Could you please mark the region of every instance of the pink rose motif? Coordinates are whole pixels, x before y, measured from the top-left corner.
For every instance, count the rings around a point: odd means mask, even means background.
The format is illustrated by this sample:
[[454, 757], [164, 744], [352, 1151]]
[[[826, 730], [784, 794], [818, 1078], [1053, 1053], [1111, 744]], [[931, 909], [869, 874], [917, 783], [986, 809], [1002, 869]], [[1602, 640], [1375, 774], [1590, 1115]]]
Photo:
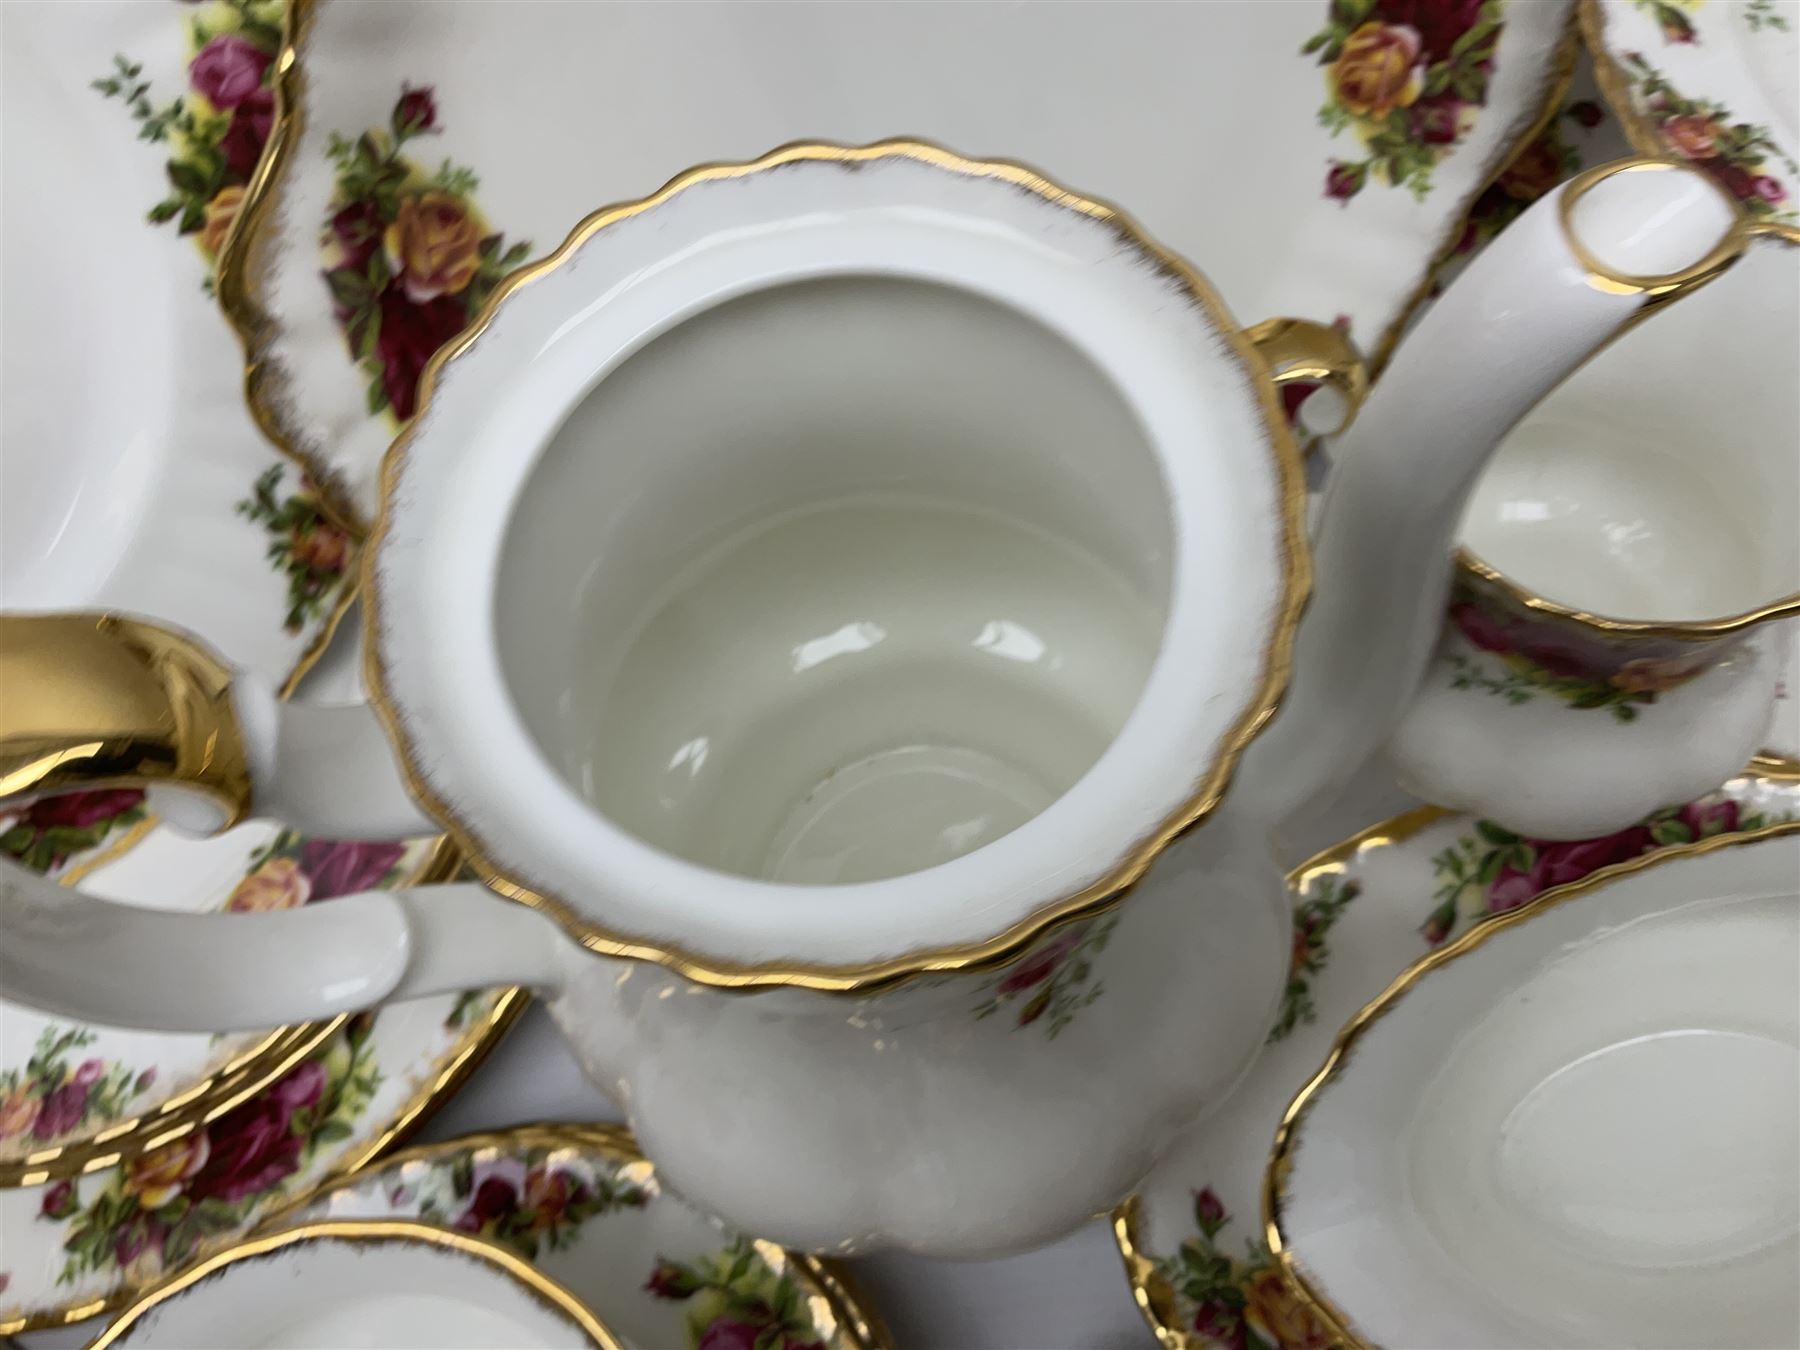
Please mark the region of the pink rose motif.
[[145, 795], [140, 789], [71, 792], [43, 799], [33, 804], [24, 814], [24, 822], [38, 829], [57, 827], [83, 828], [120, 815], [141, 803]]
[[1698, 114], [1682, 114], [1665, 119], [1661, 128], [1664, 138], [1677, 153], [1690, 160], [1703, 160], [1713, 158], [1717, 152], [1717, 136], [1719, 128], [1711, 118]]
[[723, 1317], [711, 1323], [699, 1339], [696, 1350], [758, 1350], [760, 1328], [749, 1323]]
[[115, 1259], [120, 1267], [127, 1267], [148, 1249], [152, 1251], [160, 1258], [168, 1228], [157, 1218], [140, 1216], [138, 1220], [130, 1224], [116, 1241], [114, 1249]]
[[1496, 914], [1517, 908], [1549, 889], [1578, 880], [1603, 867], [1634, 858], [1654, 845], [1648, 827], [1639, 824], [1609, 836], [1579, 841], [1524, 841], [1533, 849], [1535, 857], [1529, 872], [1520, 872], [1509, 865], [1502, 868], [1489, 890], [1489, 911]]
[[310, 899], [314, 901], [332, 898], [369, 889], [380, 881], [406, 851], [403, 843], [308, 840], [303, 844], [299, 858], [300, 868], [311, 881]]
[[1696, 802], [1687, 804], [1680, 809], [1678, 817], [1690, 832], [1692, 838], [1696, 840], [1734, 831], [1739, 827], [1740, 809], [1737, 802], [1729, 799], [1710, 804]]
[[268, 1096], [290, 1112], [315, 1105], [321, 1098], [327, 1075], [324, 1066], [316, 1060], [309, 1060], [293, 1070], [269, 1090]]
[[1755, 195], [1763, 201], [1776, 206], [1784, 201], [1787, 195], [1785, 189], [1779, 180], [1769, 175], [1759, 175], [1752, 179], [1751, 186]]
[[1035, 986], [1050, 977], [1066, 958], [1080, 944], [1081, 934], [1065, 931], [1062, 935], [1020, 964], [999, 983], [998, 991], [1002, 996]]
[[82, 1062], [71, 1078], [72, 1082], [84, 1087], [91, 1086], [104, 1074], [104, 1062], [96, 1057]]
[[272, 60], [271, 56], [240, 36], [233, 34], [220, 34], [209, 41], [194, 58], [189, 67], [190, 82], [194, 90], [204, 96], [217, 108], [223, 110], [237, 108], [262, 88], [264, 76]]

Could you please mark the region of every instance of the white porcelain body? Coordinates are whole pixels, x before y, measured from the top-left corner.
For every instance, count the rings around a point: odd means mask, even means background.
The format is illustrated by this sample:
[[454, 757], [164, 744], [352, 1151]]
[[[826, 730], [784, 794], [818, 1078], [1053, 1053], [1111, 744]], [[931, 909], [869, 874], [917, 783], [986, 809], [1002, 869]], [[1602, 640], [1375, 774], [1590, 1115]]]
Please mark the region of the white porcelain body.
[[1800, 1120], [1793, 1108], [1800, 1066], [1800, 826], [1767, 838], [1671, 857], [1496, 925], [1482, 939], [1421, 974], [1361, 1031], [1334, 1073], [1312, 1088], [1292, 1133], [1278, 1220], [1295, 1265], [1370, 1344], [1447, 1346], [1734, 1346], [1788, 1344], [1800, 1323], [1800, 1290], [1792, 1276], [1800, 1245]]
[[[1767, 744], [1781, 680], [1784, 617], [1800, 611], [1800, 537], [1791, 520], [1800, 485], [1800, 388], [1787, 374], [1800, 367], [1800, 246], [1759, 238], [1732, 269], [1689, 299], [1631, 329], [1556, 389], [1506, 437], [1464, 510], [1459, 541], [1487, 571], [1463, 573], [1437, 656], [1390, 747], [1395, 766], [1410, 789], [1429, 800], [1476, 812], [1533, 837], [1572, 840], [1620, 829], [1652, 809], [1686, 800], [1717, 785]], [[1481, 744], [1513, 747], [1505, 756], [1480, 753]]]
[[330, 1346], [345, 1350], [502, 1350], [581, 1350], [618, 1344], [595, 1333], [588, 1316], [572, 1312], [570, 1296], [546, 1297], [543, 1276], [527, 1284], [517, 1272], [524, 1264], [508, 1253], [418, 1224], [396, 1221], [361, 1223], [342, 1221], [318, 1224], [208, 1260], [197, 1275], [179, 1277], [173, 1290], [152, 1292], [144, 1305], [128, 1308], [97, 1345], [133, 1350], [224, 1350], [251, 1345], [280, 1350]]
[[[38, 1001], [120, 1021], [235, 1026], [484, 983], [526, 983], [552, 993], [559, 1023], [676, 1187], [745, 1228], [807, 1248], [976, 1255], [1045, 1240], [1116, 1201], [1184, 1124], [1223, 1098], [1261, 1044], [1287, 969], [1290, 934], [1270, 831], [1354, 770], [1388, 731], [1426, 660], [1449, 582], [1448, 544], [1464, 495], [1504, 429], [1639, 310], [1647, 293], [1595, 279], [1575, 254], [1552, 197], [1501, 238], [1428, 316], [1347, 438], [1318, 543], [1321, 567], [1288, 701], [1242, 765], [1228, 803], [1193, 829], [1283, 671], [1300, 550], [1298, 467], [1257, 369], [1201, 288], [1104, 214], [1002, 171], [958, 168], [916, 148], [794, 160], [707, 178], [575, 236], [563, 261], [527, 281], [448, 365], [410, 437], [395, 449], [377, 557], [370, 636], [411, 780], [509, 887], [530, 886], [568, 932], [624, 961], [587, 952], [541, 915], [466, 884], [176, 928], [0, 875], [9, 931], [0, 974]], [[1044, 771], [1002, 697], [982, 695], [976, 719], [1005, 757], [1051, 777], [1051, 804], [1003, 837], [921, 870], [808, 886], [732, 873], [688, 857], [698, 833], [672, 828], [657, 847], [618, 824], [570, 743], [568, 707], [614, 708], [577, 633], [586, 604], [618, 631], [695, 548], [807, 502], [899, 489], [1006, 516], [1101, 561], [1161, 625], [1147, 669], [1125, 644], [1108, 680], [1084, 680], [1079, 662], [1043, 663], [1071, 725], [1100, 718], [1098, 759]], [[1694, 174], [1622, 172], [1598, 181], [1572, 214], [1585, 247], [1632, 276], [1681, 270], [1716, 252], [1732, 218]], [[347, 789], [319, 777], [296, 714], [245, 689], [239, 697], [257, 794], [356, 834], [414, 825], [398, 775], [378, 768]], [[1038, 652], [998, 612], [920, 674], [915, 729], [880, 727], [890, 748], [968, 725], [944, 665], [1035, 668]], [[911, 608], [945, 616], [1008, 570], [948, 569]], [[764, 682], [719, 685], [721, 746], [758, 718]], [[832, 626], [832, 669], [862, 670], [871, 631]], [[867, 304], [871, 289], [925, 285], [947, 290], [939, 305]], [[805, 347], [806, 318], [837, 299], [831, 342]], [[348, 709], [321, 717], [373, 745], [374, 719]], [[812, 553], [811, 567], [860, 585], [855, 559]], [[913, 691], [883, 677], [866, 719]], [[160, 974], [156, 985], [116, 977], [127, 954]], [[622, 739], [662, 720], [600, 720]], [[802, 735], [747, 758], [777, 766]], [[1091, 904], [1129, 881], [1132, 889], [1109, 915]], [[799, 644], [791, 674], [814, 671], [816, 648]], [[666, 784], [624, 784], [661, 802]], [[733, 341], [707, 352], [715, 322]], [[866, 972], [912, 976], [888, 988]]]

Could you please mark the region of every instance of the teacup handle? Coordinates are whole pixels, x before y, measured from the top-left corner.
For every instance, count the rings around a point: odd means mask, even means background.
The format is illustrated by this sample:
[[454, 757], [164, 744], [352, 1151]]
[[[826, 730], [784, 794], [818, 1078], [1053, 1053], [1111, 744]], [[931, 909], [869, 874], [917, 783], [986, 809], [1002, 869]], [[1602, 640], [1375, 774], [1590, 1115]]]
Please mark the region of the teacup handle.
[[[360, 708], [324, 709], [281, 704], [267, 685], [232, 669], [191, 636], [117, 614], [0, 617], [0, 801], [89, 787], [145, 786], [155, 812], [202, 833], [267, 813], [303, 829], [342, 838], [390, 838], [438, 830], [407, 798], [374, 715]], [[391, 1001], [494, 984], [557, 985], [561, 939], [555, 925], [526, 908], [501, 902], [476, 882], [357, 894], [298, 910], [250, 915], [173, 913], [114, 903], [67, 888], [8, 863], [0, 867], [0, 985], [10, 999], [81, 1020], [175, 1031], [230, 1031], [308, 1020]]]

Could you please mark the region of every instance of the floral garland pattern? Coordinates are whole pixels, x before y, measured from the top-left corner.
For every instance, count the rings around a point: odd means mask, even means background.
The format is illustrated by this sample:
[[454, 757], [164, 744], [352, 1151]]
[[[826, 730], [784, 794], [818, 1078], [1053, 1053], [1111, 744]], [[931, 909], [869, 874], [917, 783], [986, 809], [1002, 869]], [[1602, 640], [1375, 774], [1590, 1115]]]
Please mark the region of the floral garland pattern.
[[588, 1219], [624, 1208], [643, 1208], [653, 1193], [644, 1186], [611, 1173], [557, 1162], [548, 1148], [534, 1147], [521, 1156], [501, 1154], [477, 1160], [465, 1152], [451, 1166], [448, 1194], [422, 1197], [416, 1214], [424, 1220], [498, 1242], [533, 1261], [543, 1248], [557, 1251], [572, 1244], [575, 1234]]
[[323, 274], [332, 295], [335, 315], [351, 352], [368, 377], [366, 401], [370, 415], [387, 412], [400, 423], [416, 411], [417, 384], [428, 359], [471, 320], [501, 278], [530, 253], [528, 240], [511, 244], [490, 228], [473, 200], [480, 181], [472, 172], [447, 160], [429, 172], [403, 153], [410, 143], [438, 131], [438, 113], [431, 88], [404, 88], [385, 127], [372, 127], [353, 139], [333, 132], [327, 151], [336, 169], [336, 184], [321, 238], [327, 264]]
[[1335, 1342], [1327, 1329], [1291, 1295], [1266, 1245], [1259, 1236], [1243, 1239], [1243, 1255], [1236, 1255], [1220, 1241], [1220, 1234], [1234, 1221], [1215, 1192], [1209, 1186], [1195, 1193], [1194, 1216], [1198, 1235], [1184, 1240], [1176, 1254], [1156, 1260], [1156, 1269], [1174, 1291], [1180, 1306], [1180, 1317], [1210, 1350], [1328, 1350]]
[[1433, 169], [1465, 139], [1487, 97], [1497, 44], [1503, 28], [1504, 0], [1331, 0], [1326, 26], [1302, 45], [1301, 55], [1314, 55], [1326, 71], [1327, 96], [1317, 119], [1334, 136], [1349, 129], [1363, 144], [1363, 158], [1332, 161], [1326, 175], [1325, 196], [1345, 202], [1360, 193], [1372, 177], [1394, 187], [1405, 187], [1420, 201], [1431, 193]]
[[275, 839], [252, 854], [249, 868], [222, 908], [229, 912], [260, 912], [292, 908], [361, 891], [391, 887], [403, 879], [405, 843], [309, 839], [292, 830], [283, 830]]
[[62, 1245], [66, 1257], [57, 1284], [71, 1283], [89, 1272], [112, 1271], [125, 1278], [144, 1280], [193, 1256], [207, 1239], [239, 1231], [271, 1195], [275, 1194], [325, 1146], [352, 1137], [355, 1119], [366, 1109], [382, 1080], [369, 1037], [373, 1014], [356, 1016], [313, 1055], [255, 1098], [189, 1134], [107, 1173], [99, 1192], [83, 1199], [74, 1180], [60, 1181], [44, 1190], [39, 1218], [67, 1225]]
[[289, 580], [284, 630], [296, 634], [308, 623], [322, 618], [331, 608], [333, 598], [354, 559], [355, 547], [348, 534], [325, 516], [313, 485], [302, 475], [298, 489], [283, 496], [280, 490], [286, 466], [277, 462], [258, 477], [253, 485], [251, 496], [236, 503], [238, 512], [248, 519], [264, 526], [270, 537], [265, 557]]
[[90, 1056], [71, 1068], [69, 1054], [94, 1042], [97, 1034], [85, 1028], [50, 1025], [42, 1031], [25, 1066], [0, 1070], [0, 1143], [28, 1136], [34, 1144], [50, 1144], [87, 1125], [103, 1125], [124, 1116], [128, 1103], [150, 1088], [157, 1077], [154, 1066], [138, 1072], [125, 1065]]
[[120, 100], [138, 125], [140, 139], [171, 147], [165, 170], [171, 187], [167, 196], [148, 210], [147, 219], [158, 226], [174, 220], [182, 236], [192, 236], [208, 266], [205, 288], [212, 288], [212, 269], [244, 201], [246, 190], [273, 128], [275, 108], [271, 69], [281, 46], [285, 0], [211, 0], [186, 19], [189, 55], [187, 90], [159, 108], [150, 101], [150, 83], [142, 78], [142, 65], [117, 55], [112, 72], [90, 83], [102, 96]]
[[1772, 168], [1778, 165], [1792, 177], [1800, 174], [1800, 167], [1782, 151], [1765, 126], [1734, 120], [1724, 103], [1684, 97], [1638, 52], [1624, 52], [1621, 61], [1638, 110], [1656, 124], [1661, 140], [1669, 151], [1712, 175], [1752, 216], [1789, 223], [1797, 218], [1787, 190]]
[[1300, 1025], [1314, 1023], [1316, 1015], [1312, 994], [1312, 980], [1325, 969], [1329, 955], [1326, 937], [1344, 910], [1361, 892], [1360, 883], [1328, 875], [1320, 881], [1315, 891], [1295, 905], [1293, 913], [1294, 934], [1289, 977], [1283, 993], [1277, 1022], [1267, 1038], [1270, 1045], [1283, 1040]]
[[1591, 99], [1573, 101], [1535, 138], [1522, 148], [1470, 207], [1464, 230], [1453, 250], [1456, 255], [1471, 254], [1487, 244], [1532, 204], [1582, 167], [1580, 155], [1563, 130], [1563, 122], [1589, 132], [1606, 120], [1603, 108]]
[[1721, 791], [1676, 808], [1654, 813], [1638, 824], [1608, 836], [1578, 841], [1547, 841], [1518, 836], [1485, 819], [1432, 858], [1435, 906], [1419, 929], [1428, 945], [1434, 948], [1485, 919], [1521, 907], [1551, 888], [1576, 881], [1601, 868], [1662, 849], [1737, 831], [1753, 831], [1773, 822], [1769, 816], [1745, 808]]
[[136, 788], [69, 792], [40, 799], [9, 818], [0, 833], [0, 850], [19, 864], [42, 875], [54, 875], [72, 858], [97, 848], [120, 829], [145, 820], [144, 793]]
[[1026, 1027], [1048, 1017], [1044, 1025], [1047, 1039], [1053, 1039], [1074, 1020], [1077, 1013], [1092, 1004], [1105, 990], [1102, 982], [1087, 983], [1092, 975], [1092, 959], [1104, 949], [1118, 919], [1112, 916], [1091, 924], [1070, 926], [1039, 949], [1018, 962], [991, 986], [990, 992], [974, 1011], [977, 1021], [1017, 1006], [1014, 1029]]
[[1680, 686], [1720, 659], [1720, 653], [1710, 645], [1683, 656], [1639, 656], [1620, 662], [1609, 649], [1589, 651], [1567, 639], [1558, 622], [1519, 620], [1469, 599], [1452, 604], [1449, 615], [1457, 631], [1473, 646], [1498, 660], [1503, 671], [1497, 676], [1466, 655], [1453, 651], [1446, 653], [1451, 689], [1476, 689], [1521, 705], [1542, 693], [1549, 694], [1574, 709], [1606, 709], [1621, 723], [1636, 720], [1640, 706], [1654, 705], [1659, 695]]
[[789, 1274], [776, 1275], [747, 1239], [738, 1238], [724, 1249], [704, 1259], [686, 1263], [659, 1258], [644, 1288], [655, 1297], [688, 1303], [684, 1318], [691, 1350], [823, 1350], [801, 1292]]

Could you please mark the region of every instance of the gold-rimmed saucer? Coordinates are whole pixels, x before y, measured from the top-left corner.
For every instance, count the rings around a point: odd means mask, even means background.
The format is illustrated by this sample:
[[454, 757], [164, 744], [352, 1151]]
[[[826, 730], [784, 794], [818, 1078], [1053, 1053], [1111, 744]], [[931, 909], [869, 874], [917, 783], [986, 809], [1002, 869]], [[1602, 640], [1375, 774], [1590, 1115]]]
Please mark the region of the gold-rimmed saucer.
[[1261, 1186], [1270, 1142], [1293, 1096], [1318, 1070], [1339, 1024], [1377, 996], [1413, 961], [1591, 871], [1663, 848], [1748, 832], [1800, 817], [1800, 764], [1768, 760], [1709, 796], [1604, 839], [1564, 842], [1527, 841], [1473, 818], [1427, 806], [1372, 827], [1315, 856], [1288, 875], [1295, 904], [1295, 941], [1290, 981], [1268, 1047], [1234, 1096], [1166, 1155], [1139, 1189], [1114, 1215], [1114, 1230], [1137, 1303], [1166, 1350], [1235, 1347], [1239, 1350], [1320, 1350], [1337, 1342], [1337, 1331], [1292, 1291], [1263, 1235]]

